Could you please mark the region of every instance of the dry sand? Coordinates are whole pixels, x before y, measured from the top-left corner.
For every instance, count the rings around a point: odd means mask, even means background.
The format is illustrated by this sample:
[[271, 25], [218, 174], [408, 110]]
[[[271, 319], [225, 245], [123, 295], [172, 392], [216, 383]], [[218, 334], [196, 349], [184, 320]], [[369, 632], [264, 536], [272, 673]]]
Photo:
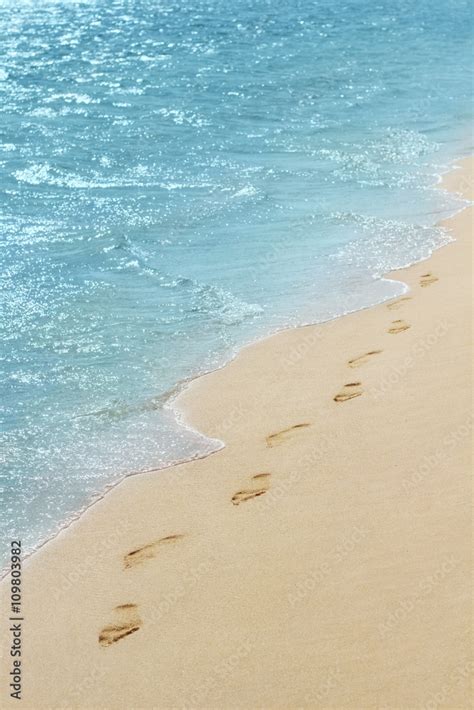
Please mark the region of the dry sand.
[[[470, 207], [445, 223], [458, 240], [434, 254], [429, 260], [391, 275], [409, 284], [407, 296], [323, 325], [289, 330], [248, 347], [227, 367], [195, 381], [178, 402], [195, 428], [225, 441], [226, 447], [212, 456], [163, 471], [128, 478], [28, 560], [24, 567], [23, 701], [8, 700], [9, 646], [7, 580], [2, 585], [2, 648], [0, 706], [30, 708], [390, 708], [471, 708], [471, 466], [471, 245], [472, 211]], [[472, 160], [446, 178], [446, 187], [472, 197]]]

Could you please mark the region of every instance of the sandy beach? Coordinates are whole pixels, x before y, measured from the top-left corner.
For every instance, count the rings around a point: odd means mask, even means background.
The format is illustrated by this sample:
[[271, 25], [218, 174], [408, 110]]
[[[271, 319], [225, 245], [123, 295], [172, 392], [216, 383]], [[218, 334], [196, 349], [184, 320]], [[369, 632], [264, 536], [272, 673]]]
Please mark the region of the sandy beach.
[[[23, 564], [22, 708], [352, 708], [470, 708], [472, 664], [471, 310], [472, 252], [472, 206], [443, 223], [456, 239], [424, 262], [388, 275], [409, 285], [405, 296], [322, 325], [288, 330], [247, 347], [226, 367], [194, 381], [176, 403], [192, 427], [226, 443], [224, 448], [211, 456], [167, 469], [127, 478]], [[7, 680], [12, 667], [8, 577], [1, 584], [1, 707], [16, 707]], [[468, 159], [444, 178], [444, 188], [473, 198], [473, 161]]]

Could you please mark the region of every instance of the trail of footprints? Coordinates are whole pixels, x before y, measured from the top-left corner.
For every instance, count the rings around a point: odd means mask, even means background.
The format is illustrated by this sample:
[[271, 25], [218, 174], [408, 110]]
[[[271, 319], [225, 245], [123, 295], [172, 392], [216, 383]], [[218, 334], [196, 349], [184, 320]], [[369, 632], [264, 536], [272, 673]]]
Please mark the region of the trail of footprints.
[[[113, 611], [114, 621], [106, 626], [100, 631], [98, 639], [99, 645], [103, 647], [108, 647], [138, 631], [142, 625], [142, 621], [139, 615], [137, 604], [127, 603], [115, 607]], [[184, 538], [185, 534], [171, 534], [124, 554], [123, 567], [127, 570], [155, 558], [162, 548], [176, 544]], [[263, 495], [270, 489], [271, 474], [267, 472], [251, 475], [249, 485], [235, 492], [231, 498], [232, 505], [238, 506]], [[311, 426], [309, 422], [303, 422], [266, 436], [266, 447], [271, 448], [281, 445], [296, 436], [300, 435], [303, 430]], [[360, 381], [346, 383], [332, 399], [339, 404], [363, 395], [364, 390]], [[352, 369], [361, 367], [383, 352], [382, 350], [371, 350], [348, 361], [347, 366]], [[387, 332], [391, 334], [398, 334], [409, 329], [410, 325], [402, 319], [395, 319], [391, 324]], [[387, 304], [387, 309], [391, 311], [401, 309], [412, 297], [406, 296]], [[439, 279], [429, 272], [420, 276], [420, 286], [424, 288], [430, 286]]]
[[[337, 394], [332, 399], [339, 404], [363, 395], [362, 382], [351, 382], [345, 384]], [[348, 367], [353, 369], [358, 368], [368, 363], [373, 357], [382, 353], [382, 350], [372, 350], [352, 359], [347, 362]], [[390, 334], [398, 334], [410, 329], [411, 325], [402, 319], [395, 319], [391, 323], [387, 331]], [[387, 310], [394, 311], [403, 308], [412, 298], [411, 296], [405, 296], [387, 304]], [[420, 286], [424, 288], [429, 286], [440, 279], [429, 272], [420, 276]]]
[[[139, 630], [142, 626], [142, 621], [138, 612], [138, 605], [131, 603], [115, 606], [113, 613], [114, 620], [99, 631], [98, 642], [101, 647], [107, 648]], [[128, 570], [153, 559], [159, 554], [162, 548], [174, 545], [183, 540], [185, 534], [172, 534], [137, 548], [126, 553], [123, 558], [123, 570]], [[271, 475], [268, 471], [251, 475], [247, 486], [235, 492], [231, 498], [232, 505], [237, 506], [263, 495], [269, 490]], [[270, 435], [266, 439], [266, 444], [269, 449], [281, 444], [296, 435], [301, 430], [311, 426], [305, 422], [293, 426]]]
[[[142, 621], [139, 615], [137, 605], [133, 603], [126, 603], [115, 607], [113, 611], [115, 621], [102, 628], [99, 633], [98, 642], [101, 647], [108, 647], [139, 630], [142, 625]], [[162, 538], [129, 552], [124, 555], [123, 562], [124, 569], [128, 569], [135, 566], [152, 559], [156, 556], [162, 546], [172, 545], [185, 537], [183, 534], [174, 534]]]
[[[364, 391], [362, 387], [362, 383], [359, 381], [354, 382], [345, 383], [341, 390], [332, 399], [337, 403], [345, 402], [352, 399], [353, 399], [362, 395]], [[372, 350], [363, 354], [348, 361], [347, 366], [353, 369], [358, 368], [366, 364], [374, 357], [381, 354], [383, 350]]]
[[[142, 621], [138, 612], [138, 606], [132, 602], [116, 606], [113, 610], [114, 620], [102, 628], [98, 637], [98, 642], [101, 647], [107, 648], [139, 630], [142, 626]], [[176, 544], [184, 538], [185, 534], [172, 534], [133, 550], [125, 554], [123, 558], [123, 568], [127, 570], [155, 558], [163, 547]], [[251, 475], [249, 486], [234, 493], [231, 499], [232, 504], [236, 506], [265, 494], [269, 490], [271, 474], [267, 472]], [[298, 424], [295, 428], [300, 428]], [[302, 426], [310, 426], [306, 424]]]

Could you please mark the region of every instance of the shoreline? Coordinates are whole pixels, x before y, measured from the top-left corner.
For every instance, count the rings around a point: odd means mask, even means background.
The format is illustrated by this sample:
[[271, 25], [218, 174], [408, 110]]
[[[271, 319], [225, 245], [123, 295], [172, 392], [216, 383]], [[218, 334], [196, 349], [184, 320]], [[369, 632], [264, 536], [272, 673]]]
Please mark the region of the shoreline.
[[[205, 436], [226, 435], [226, 446], [210, 454], [162, 469], [128, 474], [110, 487], [75, 519], [30, 555], [25, 570], [29, 643], [42, 661], [28, 660], [29, 684], [33, 678], [39, 707], [61, 707], [67, 698], [72, 707], [127, 707], [136, 700], [146, 707], [210, 707], [223, 707], [237, 697], [242, 707], [283, 707], [276, 679], [283, 683], [285, 703], [316, 707], [374, 707], [399, 701], [412, 703], [418, 691], [429, 699], [429, 688], [446, 677], [445, 657], [415, 659], [419, 650], [443, 637], [443, 652], [455, 666], [460, 617], [451, 610], [464, 608], [465, 589], [459, 597], [449, 572], [430, 564], [443, 552], [461, 557], [452, 574], [463, 571], [466, 552], [466, 515], [458, 522], [460, 492], [466, 493], [464, 479], [444, 478], [436, 460], [428, 478], [419, 471], [432, 505], [427, 507], [424, 490], [401, 498], [398, 466], [413, 466], [414, 453], [442, 440], [444, 421], [451, 426], [465, 406], [466, 380], [448, 382], [458, 398], [446, 401], [430, 388], [442, 362], [443, 380], [448, 369], [446, 342], [458, 335], [457, 311], [451, 309], [445, 327], [436, 310], [459, 303], [444, 262], [454, 262], [454, 252], [439, 248], [426, 260], [389, 274], [407, 276], [406, 294], [323, 323], [286, 329], [246, 346], [225, 366], [197, 377], [177, 396], [188, 420]], [[434, 570], [450, 582], [449, 594], [415, 607], [425, 624], [410, 616], [410, 634], [383, 640], [397, 660], [393, 667], [369, 622], [378, 607], [394, 610], [402, 591], [418, 580], [418, 569]], [[445, 222], [458, 233], [449, 246], [458, 253], [468, 242], [457, 230], [468, 225], [472, 207], [466, 206]], [[406, 358], [404, 341], [418, 329], [421, 333], [410, 347], [413, 361], [402, 376], [395, 371]], [[105, 632], [114, 622], [134, 635], [118, 643]], [[437, 301], [435, 310], [403, 303], [421, 294]], [[449, 188], [458, 187], [464, 169], [452, 171], [442, 182]], [[454, 687], [449, 702], [466, 701], [466, 688]], [[329, 697], [323, 693], [325, 680], [342, 676]], [[463, 160], [466, 179], [472, 191], [472, 160]], [[418, 689], [407, 683], [407, 674], [415, 671], [422, 682]], [[337, 562], [330, 557], [340, 542], [341, 528], [345, 542]], [[370, 661], [385, 692], [373, 687], [374, 672], [365, 670]], [[424, 344], [428, 347], [420, 363], [413, 348]], [[439, 490], [431, 477], [434, 469], [443, 477]], [[77, 669], [62, 665], [67, 658], [78, 658]], [[390, 471], [381, 485], [379, 462]], [[67, 583], [51, 590], [51, 578]], [[454, 533], [442, 527], [445, 519], [454, 527]], [[209, 658], [198, 656], [204, 642]], [[380, 333], [373, 326], [387, 321], [391, 317]], [[316, 448], [307, 440], [317, 434]], [[372, 432], [365, 448], [358, 445]], [[390, 417], [384, 422], [385, 400]], [[159, 667], [159, 684], [152, 674]], [[102, 672], [92, 678], [93, 666]], [[408, 669], [406, 656], [416, 665]], [[352, 381], [342, 386], [341, 376]], [[412, 424], [403, 430], [407, 416]]]
[[[186, 420], [186, 411], [180, 407], [180, 401], [185, 399], [187, 391], [202, 378], [206, 378], [227, 367], [245, 350], [287, 332], [301, 329], [325, 326], [338, 321], [343, 318], [367, 311], [382, 305], [409, 292], [410, 288], [407, 283], [397, 278], [389, 278], [389, 276], [395, 276], [400, 272], [429, 261], [434, 254], [451, 245], [454, 239], [435, 248], [427, 257], [396, 268], [381, 275], [380, 280], [401, 284], [406, 287], [402, 293], [368, 305], [345, 312], [320, 322], [312, 322], [291, 326], [287, 326], [262, 336], [258, 336], [250, 341], [238, 346], [229, 358], [213, 369], [192, 375], [174, 385], [164, 403], [164, 408], [172, 410], [178, 426], [202, 436], [200, 429]], [[198, 452], [194, 456], [171, 461], [160, 466], [130, 471], [106, 485], [78, 510], [58, 525], [54, 531], [39, 540], [24, 556], [25, 561], [42, 550], [48, 543], [67, 531], [92, 507], [103, 500], [109, 492], [124, 483], [129, 478], [141, 475], [163, 471], [212, 456], [225, 448], [225, 441], [206, 437], [211, 443], [214, 439], [219, 445], [212, 451]], [[454, 160], [450, 166], [446, 166], [445, 171], [437, 174], [437, 181], [432, 187], [454, 194], [466, 203], [441, 220], [433, 226], [437, 226], [459, 214], [471, 203], [457, 192], [442, 188], [445, 178], [456, 172], [469, 157], [463, 156]], [[0, 583], [9, 573], [8, 566], [0, 568]]]

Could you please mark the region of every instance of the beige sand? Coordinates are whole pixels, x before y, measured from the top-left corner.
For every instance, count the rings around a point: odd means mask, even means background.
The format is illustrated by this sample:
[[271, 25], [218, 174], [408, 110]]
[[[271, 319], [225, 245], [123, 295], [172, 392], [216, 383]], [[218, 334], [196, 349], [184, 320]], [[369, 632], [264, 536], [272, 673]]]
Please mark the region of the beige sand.
[[[228, 367], [195, 381], [179, 402], [195, 427], [226, 442], [226, 448], [209, 457], [167, 470], [128, 478], [26, 563], [24, 573], [24, 655], [22, 708], [435, 708], [466, 708], [470, 706], [471, 636], [471, 410], [470, 333], [472, 212], [470, 207], [446, 223], [458, 239], [427, 261], [392, 275], [411, 286], [404, 298], [326, 324], [283, 332], [245, 349]], [[9, 669], [6, 594], [3, 582], [1, 706], [9, 707], [6, 677]], [[467, 161], [445, 181], [450, 189], [472, 194], [472, 161]]]

